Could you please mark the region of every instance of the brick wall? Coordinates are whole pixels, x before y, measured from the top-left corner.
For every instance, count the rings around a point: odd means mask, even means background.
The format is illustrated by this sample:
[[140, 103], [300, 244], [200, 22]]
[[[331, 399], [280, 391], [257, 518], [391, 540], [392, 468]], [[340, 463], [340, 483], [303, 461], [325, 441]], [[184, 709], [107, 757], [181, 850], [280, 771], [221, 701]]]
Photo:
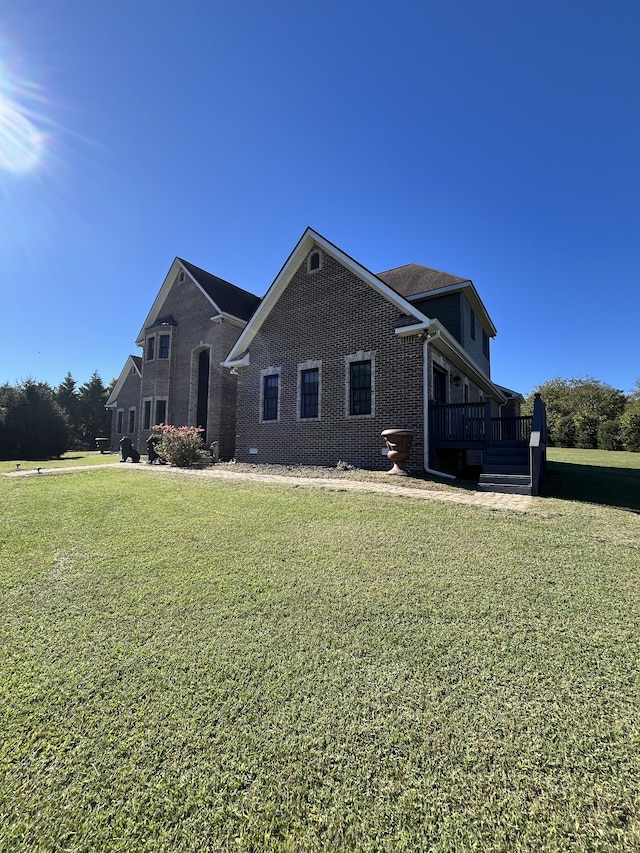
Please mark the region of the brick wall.
[[[365, 468], [386, 469], [390, 465], [381, 452], [384, 443], [380, 436], [382, 430], [392, 427], [412, 429], [415, 433], [410, 466], [420, 469], [422, 461], [422, 343], [415, 338], [405, 342], [393, 333], [402, 317], [397, 308], [328, 255], [323, 254], [321, 269], [309, 273], [305, 259], [250, 345], [250, 366], [239, 371], [236, 458], [242, 462], [335, 465], [340, 460]], [[347, 394], [348, 356], [356, 357], [372, 355], [374, 407], [371, 415], [349, 416]], [[300, 420], [299, 366], [311, 362], [320, 366], [320, 409], [318, 419]], [[268, 369], [278, 370], [280, 375], [280, 395], [277, 421], [261, 422], [261, 373]]]
[[[200, 352], [206, 350], [209, 354], [209, 391], [205, 443], [219, 440], [221, 456], [229, 458], [234, 455], [236, 378], [220, 366], [244, 327], [229, 320], [215, 322], [210, 319], [215, 311], [211, 303], [189, 278], [181, 282], [175, 281], [162, 307], [161, 317], [172, 316], [176, 325], [156, 325], [145, 330], [147, 336], [156, 336], [155, 357], [152, 361], [146, 360], [146, 350], [143, 354], [143, 376], [140, 394], [141, 408], [139, 443], [142, 447], [151, 432], [142, 428], [142, 401], [152, 399], [152, 426], [155, 422], [156, 401], [160, 399], [167, 399], [166, 423], [197, 426], [198, 370]], [[159, 359], [158, 341], [160, 334], [171, 334], [170, 358]]]

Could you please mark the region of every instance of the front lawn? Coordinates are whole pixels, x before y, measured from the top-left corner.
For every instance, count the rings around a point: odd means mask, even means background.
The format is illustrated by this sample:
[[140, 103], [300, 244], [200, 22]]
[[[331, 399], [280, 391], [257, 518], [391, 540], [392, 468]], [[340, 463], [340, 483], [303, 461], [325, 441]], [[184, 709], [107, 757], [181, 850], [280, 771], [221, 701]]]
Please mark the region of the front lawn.
[[147, 852], [170, 851], [630, 851], [640, 849], [640, 645], [638, 627], [640, 531], [636, 514], [609, 507], [557, 499], [534, 500], [532, 513], [518, 514], [401, 497], [323, 491], [314, 487], [211, 480], [177, 472], [160, 475], [122, 467], [55, 477], [0, 478], [0, 851]]

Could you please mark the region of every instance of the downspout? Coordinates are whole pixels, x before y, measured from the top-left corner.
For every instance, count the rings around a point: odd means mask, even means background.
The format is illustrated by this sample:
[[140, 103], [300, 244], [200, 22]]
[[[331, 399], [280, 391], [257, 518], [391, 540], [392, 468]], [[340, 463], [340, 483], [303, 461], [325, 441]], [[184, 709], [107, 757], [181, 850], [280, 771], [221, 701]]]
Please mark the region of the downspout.
[[440, 336], [440, 330], [432, 326], [426, 330], [426, 335], [423, 342], [423, 468], [426, 473], [440, 477], [455, 480], [455, 476], [429, 468], [429, 395], [428, 380], [429, 376], [428, 371], [428, 346], [430, 341]]

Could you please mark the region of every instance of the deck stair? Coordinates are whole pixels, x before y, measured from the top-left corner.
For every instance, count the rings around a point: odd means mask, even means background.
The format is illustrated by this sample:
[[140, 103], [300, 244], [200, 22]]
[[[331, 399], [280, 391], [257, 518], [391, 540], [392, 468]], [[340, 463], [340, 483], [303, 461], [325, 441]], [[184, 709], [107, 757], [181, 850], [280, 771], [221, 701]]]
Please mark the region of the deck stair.
[[495, 492], [511, 494], [532, 495], [531, 476], [529, 466], [529, 454], [528, 441], [491, 441], [482, 455], [482, 472], [478, 483], [477, 490], [483, 492]]

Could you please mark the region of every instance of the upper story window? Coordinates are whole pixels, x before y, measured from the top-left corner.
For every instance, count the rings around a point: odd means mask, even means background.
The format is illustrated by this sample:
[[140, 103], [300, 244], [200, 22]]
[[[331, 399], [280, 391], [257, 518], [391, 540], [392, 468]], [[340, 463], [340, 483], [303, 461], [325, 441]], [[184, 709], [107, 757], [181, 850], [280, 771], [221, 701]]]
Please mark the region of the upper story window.
[[278, 420], [280, 376], [278, 371], [271, 370], [262, 374], [262, 421], [274, 421]]
[[159, 337], [159, 350], [158, 355], [159, 359], [168, 359], [170, 350], [170, 335], [166, 334], [160, 334]]
[[482, 335], [482, 347], [484, 356], [488, 359], [489, 357], [489, 336], [483, 328]]
[[308, 257], [307, 264], [307, 268], [308, 272], [314, 272], [320, 270], [322, 267], [322, 256], [319, 250], [313, 250]]
[[151, 336], [147, 339], [146, 356], [146, 360], [149, 361], [154, 360], [155, 356], [155, 336]]
[[319, 368], [316, 367], [308, 369], [303, 369], [300, 374], [300, 419], [318, 418], [319, 412]]

